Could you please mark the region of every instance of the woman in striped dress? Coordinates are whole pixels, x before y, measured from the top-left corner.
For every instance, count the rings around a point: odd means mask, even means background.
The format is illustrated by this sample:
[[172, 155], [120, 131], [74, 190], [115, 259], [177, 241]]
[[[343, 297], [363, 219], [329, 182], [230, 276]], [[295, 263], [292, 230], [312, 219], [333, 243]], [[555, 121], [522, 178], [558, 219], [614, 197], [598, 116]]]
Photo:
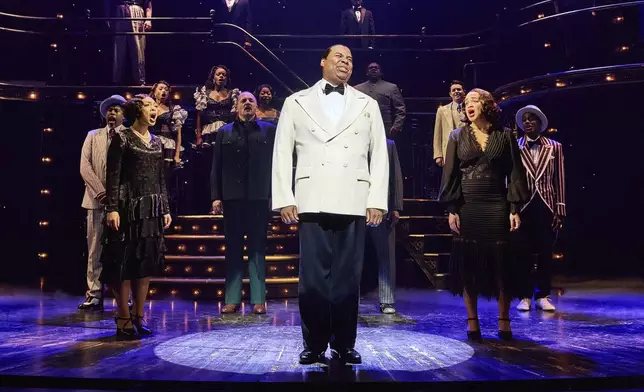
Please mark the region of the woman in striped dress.
[[516, 280], [518, 275], [508, 243], [510, 232], [518, 230], [521, 222], [518, 214], [521, 204], [528, 200], [529, 196], [525, 171], [516, 139], [509, 130], [502, 129], [500, 125], [500, 110], [489, 92], [475, 88], [465, 98], [466, 125], [451, 132], [448, 143], [439, 200], [447, 204], [449, 215], [449, 225], [454, 234], [453, 246], [450, 262], [450, 288], [454, 295], [463, 295], [468, 315], [468, 339], [480, 341], [481, 337], [477, 308], [477, 298], [481, 296], [490, 299], [497, 298], [499, 313], [499, 338], [506, 340], [512, 339], [509, 316], [510, 301], [520, 295]]

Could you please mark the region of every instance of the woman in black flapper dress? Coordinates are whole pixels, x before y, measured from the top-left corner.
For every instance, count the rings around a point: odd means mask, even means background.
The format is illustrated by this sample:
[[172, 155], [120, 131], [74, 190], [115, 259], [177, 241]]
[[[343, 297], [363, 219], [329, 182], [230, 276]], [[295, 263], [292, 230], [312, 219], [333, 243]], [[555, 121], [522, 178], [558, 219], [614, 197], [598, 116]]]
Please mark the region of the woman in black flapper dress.
[[[104, 232], [104, 246], [101, 259], [103, 266], [101, 281], [111, 286], [114, 291], [117, 303], [117, 336], [121, 338], [132, 338], [153, 333], [145, 323], [143, 318], [145, 301], [150, 277], [161, 273], [164, 263], [164, 243], [163, 230], [171, 225], [164, 172], [163, 148], [160, 138], [151, 134], [147, 128], [155, 125], [157, 117], [157, 105], [150, 96], [138, 96], [124, 104], [125, 117], [132, 126], [115, 135], [108, 150], [106, 186], [107, 202], [106, 230]], [[132, 290], [133, 301], [132, 314], [128, 308], [130, 289]]]
[[520, 226], [519, 212], [521, 204], [528, 200], [529, 196], [525, 170], [521, 160], [517, 142], [511, 131], [502, 129], [499, 124], [500, 110], [489, 92], [475, 88], [467, 96], [465, 100], [467, 126], [452, 131], [448, 143], [439, 201], [447, 204], [449, 215], [449, 224], [454, 234], [453, 245], [450, 261], [449, 283], [452, 294], [463, 295], [468, 314], [468, 339], [481, 340], [477, 309], [477, 298], [481, 296], [489, 299], [493, 297], [498, 300], [499, 314], [499, 337], [508, 340], [512, 338], [509, 316], [510, 302], [521, 294], [516, 280], [520, 275], [508, 243], [510, 232], [518, 230]]
[[196, 128], [196, 145], [208, 147], [215, 141], [216, 134], [220, 127], [227, 123], [232, 122], [235, 118], [234, 108], [240, 91], [237, 89], [229, 90], [228, 87], [230, 83], [230, 71], [225, 65], [218, 65], [211, 68], [208, 78], [203, 86], [195, 92], [194, 96], [197, 113]]

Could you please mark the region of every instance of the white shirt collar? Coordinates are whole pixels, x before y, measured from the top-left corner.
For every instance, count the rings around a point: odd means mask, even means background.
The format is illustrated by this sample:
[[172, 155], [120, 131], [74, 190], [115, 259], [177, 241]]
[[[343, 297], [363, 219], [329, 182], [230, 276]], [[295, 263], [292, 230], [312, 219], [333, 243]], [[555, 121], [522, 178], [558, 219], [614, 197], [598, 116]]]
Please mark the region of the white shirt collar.
[[526, 141], [530, 142], [534, 142], [538, 141], [541, 137], [541, 135], [538, 136], [534, 139], [530, 138], [527, 134], [525, 135]]

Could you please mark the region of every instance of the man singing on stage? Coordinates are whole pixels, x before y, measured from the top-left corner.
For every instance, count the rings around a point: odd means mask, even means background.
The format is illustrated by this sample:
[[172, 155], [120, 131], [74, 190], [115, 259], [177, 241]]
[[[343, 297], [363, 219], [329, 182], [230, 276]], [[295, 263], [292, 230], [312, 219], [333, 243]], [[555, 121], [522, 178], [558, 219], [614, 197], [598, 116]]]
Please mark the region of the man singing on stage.
[[102, 249], [101, 240], [104, 225], [106, 197], [106, 168], [107, 152], [113, 136], [123, 129], [124, 114], [122, 106], [127, 101], [119, 95], [114, 95], [101, 102], [99, 109], [101, 115], [106, 121], [106, 127], [93, 130], [88, 133], [82, 148], [80, 167], [80, 173], [85, 185], [85, 192], [81, 206], [87, 210], [87, 234], [88, 256], [87, 279], [88, 288], [85, 301], [77, 307], [81, 310], [103, 310], [103, 293], [102, 284], [99, 280], [102, 269], [100, 258]]
[[528, 311], [531, 307], [533, 293], [537, 308], [546, 311], [555, 311], [555, 307], [550, 300], [552, 252], [557, 232], [560, 228], [566, 215], [564, 161], [562, 145], [557, 142], [542, 135], [548, 126], [548, 119], [540, 109], [533, 105], [529, 105], [516, 112], [516, 123], [526, 134], [518, 140], [523, 163], [526, 168], [528, 182], [531, 198], [524, 206], [521, 212], [522, 226], [517, 235], [519, 236], [521, 249], [527, 268], [532, 269], [532, 253], [538, 253], [536, 280], [530, 278], [525, 288], [524, 297], [516, 308], [521, 311]]
[[238, 98], [237, 107], [237, 120], [218, 129], [214, 146], [211, 179], [212, 212], [218, 214], [223, 212], [226, 244], [226, 281], [225, 304], [221, 313], [234, 313], [240, 310], [241, 300], [242, 280], [244, 269], [243, 253], [244, 235], [248, 237], [248, 268], [250, 280], [250, 291], [254, 314], [262, 314], [266, 313], [265, 302], [265, 258], [268, 224], [270, 216], [269, 206], [272, 156], [275, 133], [275, 125], [262, 121], [257, 121], [256, 116], [257, 105], [256, 98], [249, 92], [242, 92]]
[[[352, 364], [362, 363], [361, 355], [354, 349], [356, 339], [359, 289], [363, 263], [366, 225], [373, 227], [380, 224], [387, 210], [389, 169], [385, 131], [382, 118], [376, 101], [347, 84], [353, 69], [352, 53], [346, 46], [337, 45], [327, 49], [321, 59], [323, 78], [311, 88], [292, 95], [285, 101], [277, 130], [273, 159], [272, 186], [272, 208], [280, 212], [283, 221], [288, 224], [299, 223], [300, 256], [299, 301], [304, 347], [299, 359], [301, 365], [325, 361], [325, 350], [330, 345], [333, 357]], [[292, 166], [294, 149], [297, 156], [294, 194]]]

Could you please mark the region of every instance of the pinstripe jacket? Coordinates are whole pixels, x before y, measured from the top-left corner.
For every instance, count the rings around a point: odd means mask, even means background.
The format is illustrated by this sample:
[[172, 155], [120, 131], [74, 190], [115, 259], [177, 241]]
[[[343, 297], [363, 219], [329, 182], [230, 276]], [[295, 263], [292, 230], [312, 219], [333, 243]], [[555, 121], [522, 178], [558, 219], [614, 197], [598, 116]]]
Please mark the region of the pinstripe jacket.
[[565, 191], [565, 179], [563, 150], [561, 144], [544, 136], [540, 136], [536, 141], [540, 144], [538, 155], [537, 163], [535, 164], [531, 155], [530, 149], [527, 145], [527, 140], [525, 136], [519, 139], [518, 142], [520, 148], [522, 161], [526, 169], [528, 184], [531, 196], [529, 201], [523, 206], [523, 210], [536, 197], [540, 197], [554, 214], [561, 216], [566, 216]]
[[[82, 148], [80, 164], [80, 173], [85, 185], [85, 191], [82, 203], [82, 207], [86, 209], [98, 209], [103, 207], [98, 200], [100, 196], [105, 194], [107, 152], [109, 147], [108, 132], [107, 127], [91, 130], [87, 135]], [[125, 128], [122, 125], [114, 129], [118, 132]]]

